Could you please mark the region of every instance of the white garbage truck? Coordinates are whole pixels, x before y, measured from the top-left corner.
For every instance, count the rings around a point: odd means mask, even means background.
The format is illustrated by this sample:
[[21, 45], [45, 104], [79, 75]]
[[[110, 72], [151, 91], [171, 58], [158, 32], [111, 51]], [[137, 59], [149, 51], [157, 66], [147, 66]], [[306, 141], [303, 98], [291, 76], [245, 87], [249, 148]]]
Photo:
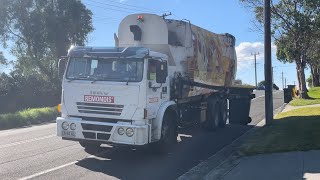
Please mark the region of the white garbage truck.
[[250, 102], [254, 96], [251, 88], [233, 86], [237, 66], [235, 47], [235, 37], [229, 34], [216, 34], [194, 25], [188, 21], [168, 19], [154, 14], [133, 14], [124, 18], [119, 26], [118, 35], [114, 34], [115, 44], [114, 48], [90, 47], [71, 47], [66, 57], [61, 58], [59, 62], [59, 73], [62, 79], [62, 92], [61, 103], [58, 107], [62, 115], [56, 119], [57, 127], [57, 135], [66, 140], [78, 141], [84, 148], [96, 148], [103, 144], [144, 145], [150, 144], [163, 149], [171, 147], [177, 140], [177, 136], [180, 128], [192, 125], [199, 125], [207, 130], [212, 131], [220, 127], [225, 127], [228, 119], [230, 124], [248, 124], [251, 120], [249, 116]]

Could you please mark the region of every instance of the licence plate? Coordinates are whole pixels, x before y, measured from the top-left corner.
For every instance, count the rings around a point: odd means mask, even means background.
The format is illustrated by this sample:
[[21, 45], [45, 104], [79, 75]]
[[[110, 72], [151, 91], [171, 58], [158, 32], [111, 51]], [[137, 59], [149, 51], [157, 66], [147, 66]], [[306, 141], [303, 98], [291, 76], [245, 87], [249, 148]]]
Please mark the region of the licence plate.
[[74, 131], [62, 131], [62, 136], [66, 137], [70, 137], [75, 138], [76, 136]]

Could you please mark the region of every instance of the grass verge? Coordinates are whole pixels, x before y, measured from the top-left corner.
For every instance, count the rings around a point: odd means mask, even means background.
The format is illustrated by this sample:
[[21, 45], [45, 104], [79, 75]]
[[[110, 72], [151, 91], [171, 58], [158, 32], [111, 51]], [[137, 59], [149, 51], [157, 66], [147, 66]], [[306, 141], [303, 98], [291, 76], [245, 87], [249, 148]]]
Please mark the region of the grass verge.
[[290, 103], [290, 105], [295, 106], [304, 106], [309, 105], [320, 104], [320, 99], [304, 99], [297, 98], [293, 99]]
[[45, 108], [38, 108], [28, 109], [21, 111], [20, 111], [13, 113], [4, 114], [0, 114], [0, 130], [1, 130], [20, 127], [29, 125], [34, 124], [39, 124], [44, 122], [48, 122], [54, 120], [59, 114], [57, 110], [57, 107], [47, 107]]
[[240, 150], [243, 154], [248, 155], [271, 153], [279, 152], [300, 151], [304, 151], [311, 150], [320, 149], [320, 107], [310, 107], [308, 108], [303, 108], [290, 111], [282, 113], [277, 115], [272, 125], [262, 128], [258, 130], [250, 137], [247, 140], [242, 146]]
[[308, 92], [308, 96], [312, 99], [303, 99], [297, 98], [293, 99], [290, 103], [290, 105], [295, 106], [304, 106], [309, 105], [320, 104], [320, 87], [316, 87], [314, 88], [310, 88]]
[[309, 97], [317, 99], [320, 99], [320, 87], [313, 87], [315, 88], [310, 88], [308, 93]]

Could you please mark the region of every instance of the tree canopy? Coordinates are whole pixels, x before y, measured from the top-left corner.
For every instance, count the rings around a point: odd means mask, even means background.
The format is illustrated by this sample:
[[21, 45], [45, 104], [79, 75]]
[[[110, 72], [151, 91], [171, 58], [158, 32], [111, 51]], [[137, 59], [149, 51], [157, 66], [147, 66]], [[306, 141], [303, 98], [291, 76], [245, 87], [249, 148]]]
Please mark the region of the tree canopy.
[[[54, 95], [55, 99], [50, 102], [56, 102], [59, 98], [61, 90], [57, 70], [58, 59], [62, 56], [66, 55], [68, 50], [71, 45], [84, 45], [87, 41], [88, 34], [94, 30], [92, 22], [92, 13], [80, 0], [1, 0], [0, 11], [0, 43], [4, 48], [8, 48], [9, 43], [11, 52], [16, 58], [12, 72], [8, 74], [1, 74], [0, 91], [0, 102], [5, 102], [8, 98], [18, 106], [22, 103], [24, 98], [29, 97], [38, 97], [42, 95], [49, 98], [49, 95]], [[34, 98], [29, 104], [25, 104], [22, 108], [33, 107], [32, 102], [38, 98]], [[0, 55], [0, 64], [6, 62]]]
[[17, 57], [17, 67], [24, 73], [40, 73], [44, 75], [50, 80], [56, 80], [57, 60], [60, 56], [66, 55], [68, 49], [72, 44], [83, 45], [87, 39], [87, 35], [93, 30], [92, 21], [92, 12], [85, 7], [79, 0], [70, 0], [66, 1], [62, 0], [2, 0], [2, 3], [0, 7], [0, 36], [2, 45], [6, 47], [8, 42], [14, 42], [14, 47], [11, 52]]

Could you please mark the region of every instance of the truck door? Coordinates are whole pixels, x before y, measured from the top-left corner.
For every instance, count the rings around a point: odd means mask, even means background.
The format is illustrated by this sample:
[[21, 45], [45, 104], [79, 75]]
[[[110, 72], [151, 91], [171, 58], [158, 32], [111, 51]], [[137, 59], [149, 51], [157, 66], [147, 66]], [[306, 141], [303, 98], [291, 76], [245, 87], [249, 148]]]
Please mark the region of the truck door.
[[[151, 118], [155, 118], [162, 102], [166, 101], [169, 97], [167, 93], [168, 88], [167, 87], [167, 82], [161, 83], [157, 83], [157, 74], [159, 77], [159, 69], [157, 72], [157, 66], [158, 68], [161, 62], [163, 67], [168, 65], [158, 60], [150, 59], [149, 58], [148, 63], [147, 79], [148, 81], [147, 97], [148, 117]], [[163, 68], [167, 71], [167, 67]]]

